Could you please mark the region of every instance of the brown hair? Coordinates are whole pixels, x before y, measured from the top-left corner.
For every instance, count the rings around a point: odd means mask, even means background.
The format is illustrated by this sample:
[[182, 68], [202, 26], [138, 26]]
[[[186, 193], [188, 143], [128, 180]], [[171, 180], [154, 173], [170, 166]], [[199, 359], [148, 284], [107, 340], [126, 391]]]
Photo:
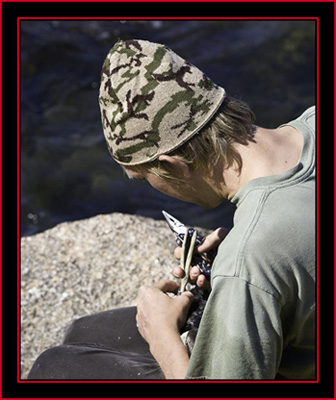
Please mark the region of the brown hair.
[[[253, 124], [255, 117], [248, 104], [240, 100], [230, 97], [226, 97], [214, 117], [195, 135], [188, 141], [173, 151], [168, 154], [189, 165], [192, 170], [198, 170], [204, 173], [209, 173], [212, 167], [222, 160], [226, 168], [232, 166], [236, 161], [238, 173], [241, 173], [242, 164], [242, 160], [240, 155], [233, 144], [237, 143], [247, 145], [249, 141], [253, 141], [255, 127]], [[152, 173], [163, 179], [173, 181], [179, 180], [174, 174], [170, 164], [156, 159], [156, 160], [136, 166], [131, 167], [133, 171], [142, 172], [144, 171]]]

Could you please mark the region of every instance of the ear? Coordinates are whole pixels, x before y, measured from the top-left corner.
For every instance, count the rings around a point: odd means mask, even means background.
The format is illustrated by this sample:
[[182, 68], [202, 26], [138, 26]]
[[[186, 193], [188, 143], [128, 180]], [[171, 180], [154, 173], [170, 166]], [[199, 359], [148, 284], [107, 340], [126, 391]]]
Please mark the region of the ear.
[[171, 156], [167, 155], [163, 155], [159, 156], [159, 161], [169, 163], [170, 165], [174, 171], [176, 176], [182, 178], [189, 178], [191, 174], [191, 171], [188, 165], [182, 161], [179, 160]]

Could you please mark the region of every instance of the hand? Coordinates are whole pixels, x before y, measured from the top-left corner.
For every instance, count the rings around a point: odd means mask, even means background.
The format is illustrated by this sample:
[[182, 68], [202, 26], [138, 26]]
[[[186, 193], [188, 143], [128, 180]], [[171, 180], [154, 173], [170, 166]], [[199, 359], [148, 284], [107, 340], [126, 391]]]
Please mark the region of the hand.
[[181, 296], [171, 297], [166, 292], [175, 292], [181, 285], [176, 282], [162, 279], [159, 283], [153, 286], [143, 286], [139, 289], [137, 303], [137, 314], [136, 319], [139, 332], [149, 344], [151, 353], [159, 364], [164, 374], [167, 379], [184, 379], [188, 367], [189, 357], [186, 348], [180, 338], [180, 330], [185, 323], [188, 310], [193, 300], [193, 296], [191, 292], [184, 292]]
[[[208, 252], [213, 249], [217, 248], [227, 235], [229, 231], [223, 227], [217, 229], [205, 238], [202, 244], [196, 248], [196, 252], [202, 254], [200, 253]], [[210, 283], [203, 274], [201, 274], [198, 267], [195, 266], [190, 269], [189, 280], [190, 283], [195, 284], [201, 288], [206, 289], [210, 289]], [[174, 267], [172, 272], [175, 278], [181, 278], [184, 276], [184, 272], [179, 265], [178, 267]], [[180, 261], [181, 255], [181, 247], [177, 247], [174, 252], [175, 257]]]
[[137, 314], [136, 318], [139, 332], [150, 346], [156, 344], [169, 334], [175, 334], [180, 335], [180, 329], [184, 326], [189, 308], [193, 300], [193, 296], [191, 292], [184, 292], [181, 296], [171, 297], [166, 294], [169, 292], [174, 293], [181, 285], [174, 281], [162, 280], [153, 286], [141, 286], [138, 292], [137, 305]]

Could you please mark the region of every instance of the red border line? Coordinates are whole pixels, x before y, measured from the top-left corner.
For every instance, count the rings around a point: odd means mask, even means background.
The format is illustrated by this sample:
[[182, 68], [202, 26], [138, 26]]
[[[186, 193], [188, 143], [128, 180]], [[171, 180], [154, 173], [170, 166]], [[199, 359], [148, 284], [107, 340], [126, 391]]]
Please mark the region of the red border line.
[[[316, 21], [316, 86], [316, 300], [318, 306], [319, 304], [319, 18]], [[319, 382], [319, 317], [319, 308], [317, 305], [316, 314], [316, 361], [316, 378]]]
[[[3, 223], [2, 218], [3, 212], [2, 197], [2, 162], [0, 162], [0, 178], [1, 182], [0, 189], [0, 202], [1, 214], [0, 212], [1, 230], [0, 250], [1, 258], [1, 272], [0, 277], [1, 289], [2, 287], [2, 266], [3, 268], [2, 259], [2, 245]], [[3, 78], [2, 63], [2, 39], [3, 41], [2, 32], [2, 28], [0, 31], [0, 50], [1, 48], [0, 55], [1, 59], [0, 66], [0, 77], [1, 75], [0, 84], [0, 93], [3, 94], [2, 82]], [[2, 321], [2, 296], [0, 296], [0, 341], [1, 345], [0, 352], [1, 361], [2, 359], [2, 328], [3, 330]], [[3, 132], [1, 127], [0, 153], [2, 156], [2, 136]], [[0, 100], [1, 105], [0, 110], [0, 121], [2, 121], [2, 97], [1, 95]], [[0, 7], [0, 19], [2, 22], [2, 7]], [[0, 362], [0, 373], [2, 377], [2, 362]], [[19, 175], [19, 170], [17, 170], [17, 186], [19, 181], [18, 177]], [[19, 265], [19, 259], [18, 262]]]
[[[214, 20], [313, 20], [317, 21], [318, 17], [254, 17], [175, 17], [125, 17], [119, 16], [121, 17], [18, 17], [18, 21], [23, 20], [183, 20], [203, 20], [207, 21]], [[58, 3], [64, 0], [56, 0]], [[133, 2], [133, 0], [125, 0], [128, 1]], [[20, 0], [23, 1], [29, 1], [27, 0]], [[36, 0], [41, 1], [43, 0]], [[73, 0], [78, 1], [80, 0]], [[134, 0], [137, 1], [141, 0]], [[172, 0], [177, 1], [178, 0]]]
[[[191, 3], [199, 2], [203, 3], [207, 1], [201, 0], [144, 0], [146, 1], [140, 0], [121, 0], [126, 3], [131, 2], [149, 3], [153, 2], [158, 3], [162, 2], [164, 3], [169, 2], [178, 3], [193, 2]], [[255, 3], [255, 0], [211, 0], [211, 2], [222, 3], [230, 2], [239, 3], [248, 3], [252, 2]], [[66, 3], [70, 1], [73, 2], [86, 2], [95, 3], [91, 0], [53, 0], [53, 2], [60, 3]], [[20, 3], [31, 2], [31, 0], [1, 0], [2, 3]], [[317, 0], [295, 0], [295, 2], [302, 3], [316, 3]], [[119, 2], [118, 0], [99, 0], [99, 2], [104, 2], [108, 3]], [[267, 0], [258, 0], [258, 2], [265, 3], [279, 2], [276, 0], [271, 1]], [[281, 0], [282, 3], [289, 3], [293, 2], [293, 0]], [[324, 3], [328, 3], [332, 1], [326, 0], [318, 0], [318, 2]], [[45, 0], [34, 0], [34, 2], [40, 2], [45, 3]], [[264, 19], [268, 19], [266, 16]]]
[[[20, 205], [19, 187], [20, 157], [20, 147], [19, 143], [20, 135], [20, 75], [20, 21], [25, 20], [125, 20], [207, 20], [307, 20], [316, 20], [316, 94], [317, 118], [316, 122], [317, 130], [316, 134], [317, 138], [317, 177], [316, 190], [317, 194], [316, 201], [317, 210], [316, 213], [317, 229], [316, 233], [317, 237], [316, 248], [317, 265], [316, 266], [317, 273], [316, 284], [317, 290], [316, 294], [317, 304], [319, 299], [318, 281], [319, 277], [318, 248], [319, 241], [318, 232], [319, 212], [318, 213], [319, 198], [318, 190], [319, 184], [318, 164], [319, 160], [319, 149], [318, 145], [319, 141], [319, 112], [319, 47], [318, 43], [319, 35], [319, 17], [196, 17], [179, 17], [175, 18], [169, 17], [67, 17], [19, 17], [17, 20], [17, 154], [18, 158], [17, 165], [17, 205], [18, 221], [17, 225], [18, 231], [18, 264], [17, 269], [19, 278], [20, 276], [20, 239], [19, 235], [20, 231], [19, 219]], [[146, 381], [128, 380], [59, 380], [55, 381], [41, 380], [21, 380], [20, 375], [20, 278], [18, 280], [18, 294], [17, 339], [18, 343], [17, 378], [17, 383], [124, 383], [167, 383], [171, 382], [186, 383], [273, 383], [319, 383], [319, 328], [318, 324], [319, 318], [319, 309], [317, 306], [317, 326], [316, 339], [317, 347], [316, 354], [317, 358], [316, 367], [316, 380], [296, 380], [286, 381], [264, 380], [247, 381], [241, 380], [206, 380], [202, 381], [192, 380], [150, 380]], [[68, 2], [65, 0], [55, 0], [55, 2]], [[334, 119], [336, 128], [336, 105]], [[171, 2], [181, 2], [177, 0], [167, 0]], [[21, 0], [17, 2], [25, 2], [31, 0]], [[336, 162], [335, 160], [334, 169], [336, 174]], [[217, 2], [224, 2], [220, 0], [213, 0]], [[272, 400], [280, 400], [280, 398], [275, 398]], [[128, 2], [134, 0], [122, 0]], [[247, 0], [242, 2], [248, 2], [253, 0]], [[78, 0], [72, 0], [76, 2], [81, 2]], [[335, 295], [335, 306], [336, 304], [336, 293]], [[108, 0], [101, 0], [103, 1], [112, 2]], [[335, 249], [336, 247], [336, 237], [335, 239]], [[336, 370], [335, 372], [335, 382], [336, 380]], [[38, 2], [43, 0], [34, 0]], [[159, 0], [160, 3], [165, 0]], [[336, 142], [334, 150], [336, 151]], [[335, 225], [336, 223], [336, 214], [335, 216]], [[7, 0], [8, 3], [13, 1]]]
[[[336, 262], [336, 237], [335, 233], [336, 221], [336, 205], [335, 201], [336, 193], [336, 159], [335, 161], [336, 145], [335, 137], [336, 129], [336, 106], [335, 102], [336, 84], [335, 80], [336, 76], [335, 66], [336, 60], [336, 56], [335, 52], [336, 46], [335, 42], [336, 38], [336, 29], [335, 25], [336, 15], [336, 8], [334, 8], [334, 363], [336, 358], [336, 334], [335, 336], [336, 328], [336, 295], [335, 291], [336, 283], [336, 276], [335, 272]], [[334, 389], [336, 391], [336, 369], [334, 364]]]
[[17, 248], [17, 257], [18, 261], [17, 266], [17, 302], [18, 306], [17, 319], [17, 331], [19, 344], [17, 354], [17, 373], [20, 378], [21, 352], [20, 332], [21, 326], [21, 303], [20, 299], [21, 295], [21, 285], [20, 262], [20, 37], [19, 33], [20, 29], [20, 25], [18, 21], [17, 26]]

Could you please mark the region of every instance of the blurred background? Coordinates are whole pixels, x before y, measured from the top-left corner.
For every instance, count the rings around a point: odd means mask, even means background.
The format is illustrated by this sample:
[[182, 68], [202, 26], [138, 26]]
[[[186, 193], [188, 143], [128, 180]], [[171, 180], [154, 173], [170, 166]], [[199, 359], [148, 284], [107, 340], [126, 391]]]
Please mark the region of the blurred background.
[[228, 201], [213, 210], [204, 210], [200, 207], [169, 198], [153, 189], [149, 184], [129, 180], [109, 155], [102, 130], [98, 101], [101, 68], [106, 55], [117, 39], [143, 39], [165, 44], [202, 70], [214, 81], [225, 88], [228, 94], [248, 102], [257, 116], [256, 125], [273, 128], [296, 117], [315, 102], [315, 20], [216, 20], [210, 21], [180, 20], [22, 20], [20, 24], [21, 58], [20, 68], [21, 78], [20, 137], [21, 169], [21, 235], [26, 236], [48, 229], [61, 222], [81, 219], [104, 213], [120, 212], [162, 219], [161, 209], [165, 209], [188, 225], [201, 226], [211, 229], [221, 226], [231, 227], [234, 208]]

